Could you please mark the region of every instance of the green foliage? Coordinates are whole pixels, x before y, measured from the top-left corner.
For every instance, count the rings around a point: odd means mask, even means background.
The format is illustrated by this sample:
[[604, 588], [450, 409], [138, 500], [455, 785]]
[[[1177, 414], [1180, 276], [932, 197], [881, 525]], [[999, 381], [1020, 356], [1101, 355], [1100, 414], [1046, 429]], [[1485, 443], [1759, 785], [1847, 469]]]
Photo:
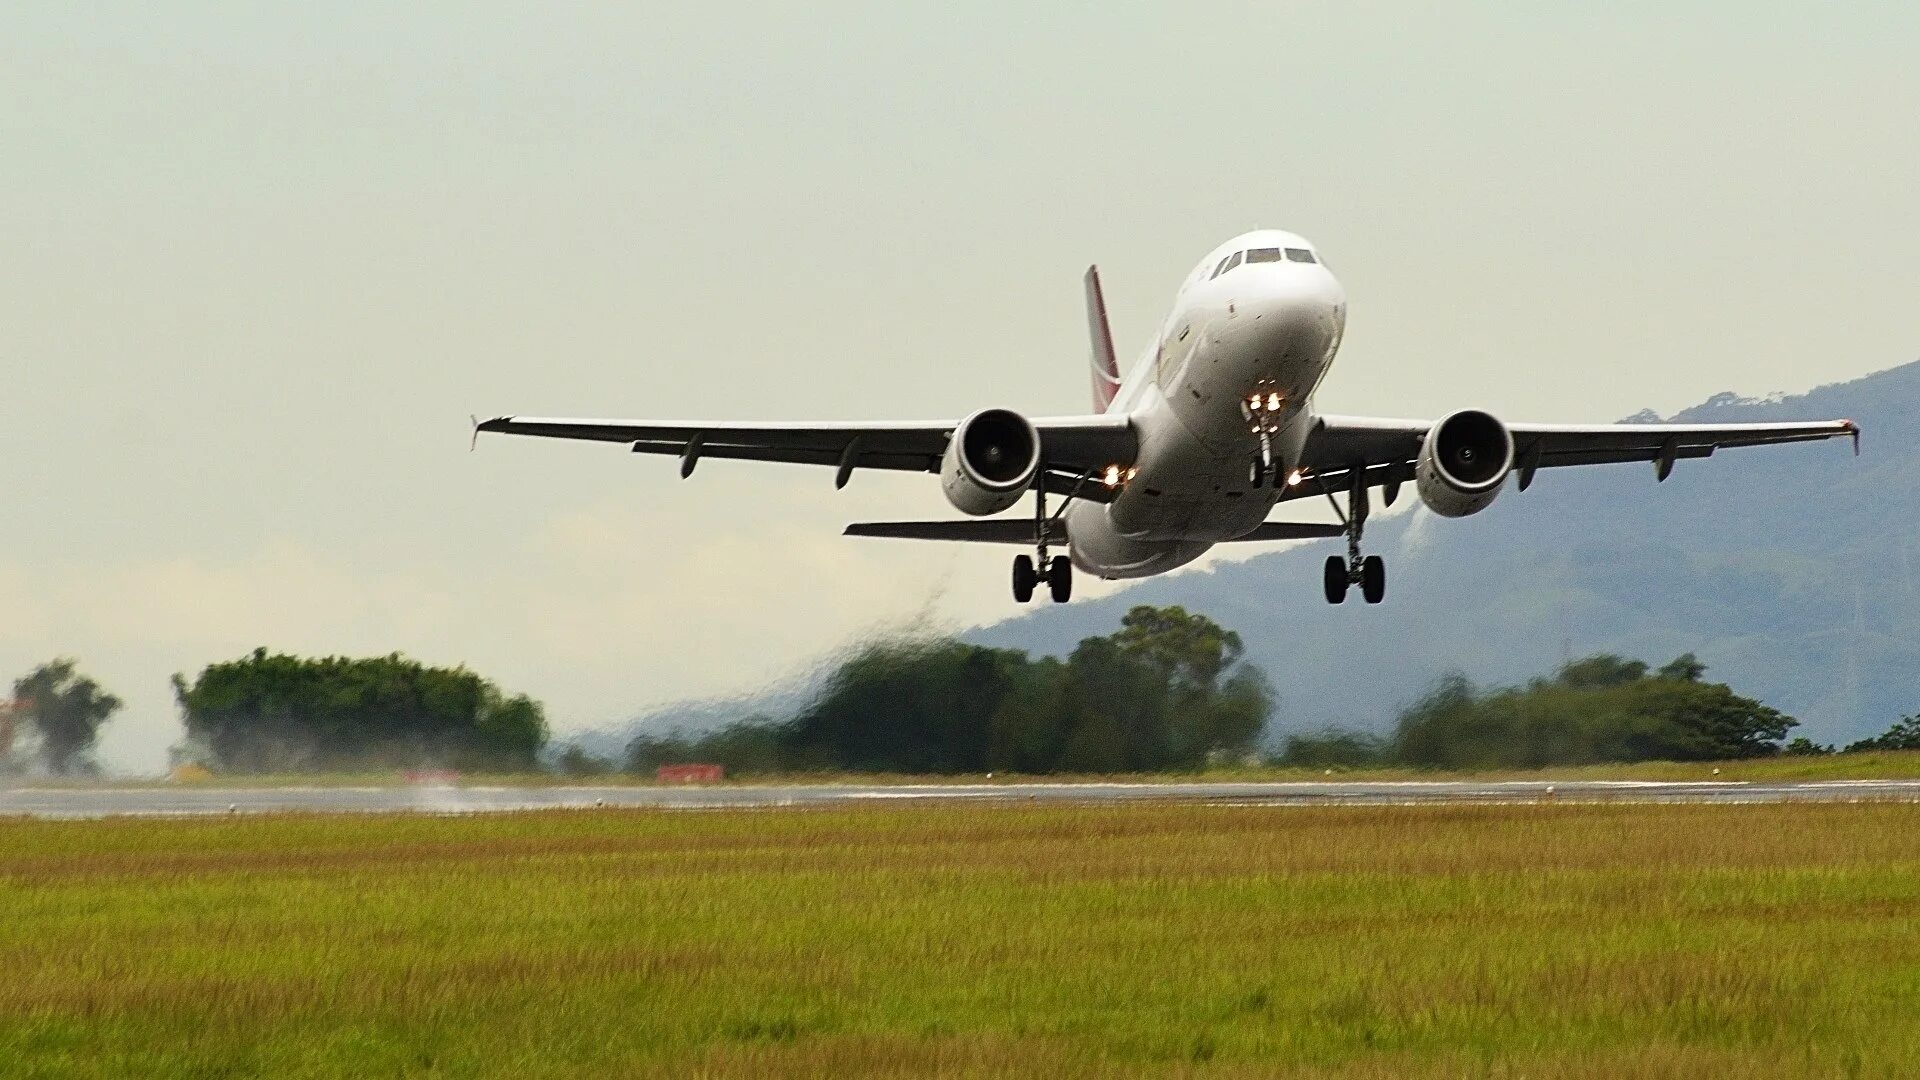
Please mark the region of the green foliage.
[[730, 774], [768, 773], [781, 770], [783, 760], [779, 738], [781, 729], [768, 718], [756, 716], [701, 736], [695, 736], [676, 731], [663, 736], [641, 735], [628, 744], [627, 769], [640, 773], [651, 773], [662, 765], [696, 762], [724, 764]]
[[174, 684], [191, 745], [213, 766], [227, 771], [270, 772], [422, 765], [493, 771], [530, 771], [548, 734], [542, 706], [526, 696], [509, 696], [466, 668], [430, 668], [397, 654], [369, 659], [334, 657], [316, 659], [269, 653], [263, 648], [239, 660], [207, 666], [191, 684], [176, 674]]
[[75, 660], [64, 658], [43, 664], [13, 683], [14, 698], [26, 703], [26, 713], [39, 737], [39, 757], [50, 772], [61, 775], [93, 769], [87, 754], [95, 744], [100, 726], [122, 707], [120, 699], [102, 689], [93, 679], [79, 674]]
[[1816, 743], [1805, 737], [1794, 737], [1781, 751], [1782, 756], [1816, 756], [1832, 754], [1836, 752], [1833, 746]]
[[1892, 724], [1888, 730], [1880, 735], [1853, 743], [1847, 747], [1847, 751], [1882, 750], [1920, 750], [1920, 713], [1904, 717]]
[[1460, 676], [1449, 677], [1398, 718], [1393, 739], [1394, 757], [1409, 765], [1445, 768], [1531, 767], [1551, 765], [1654, 760], [1712, 760], [1756, 757], [1774, 753], [1795, 721], [1760, 702], [1738, 696], [1726, 685], [1701, 681], [1704, 667], [1690, 654], [1677, 659], [1649, 678], [1646, 664], [1606, 655], [1572, 661], [1549, 679], [1536, 680], [1525, 687], [1478, 693]]
[[700, 761], [724, 764], [732, 773], [820, 770], [933, 774], [979, 773], [1140, 772], [1199, 767], [1215, 751], [1244, 752], [1258, 741], [1272, 707], [1272, 694], [1260, 672], [1242, 664], [1239, 636], [1180, 607], [1130, 610], [1116, 634], [1084, 639], [1065, 661], [938, 638], [913, 638], [873, 643], [840, 665], [815, 700], [784, 724], [756, 718], [699, 738], [676, 733], [638, 738], [629, 746], [629, 767], [643, 773], [670, 762]]
[[577, 745], [569, 745], [559, 753], [554, 762], [554, 771], [565, 777], [584, 778], [606, 776], [619, 771], [616, 763], [594, 755]]
[[1534, 680], [1525, 686], [1481, 691], [1460, 674], [1446, 676], [1398, 716], [1391, 738], [1377, 742], [1353, 733], [1329, 732], [1290, 739], [1281, 759], [1284, 764], [1393, 764], [1442, 769], [1497, 769], [1658, 760], [1691, 761], [1749, 758], [1773, 754], [1796, 721], [1761, 703], [1735, 694], [1727, 685], [1703, 681], [1705, 666], [1690, 652], [1650, 674], [1646, 663], [1602, 654], [1567, 663], [1551, 677]]
[[1305, 767], [1334, 767], [1351, 768], [1383, 764], [1389, 760], [1390, 747], [1386, 741], [1376, 736], [1329, 727], [1317, 733], [1291, 736], [1277, 760], [1277, 764]]
[[1660, 678], [1691, 682], [1700, 682], [1706, 670], [1706, 666], [1693, 652], [1688, 652], [1665, 665], [1656, 673]]

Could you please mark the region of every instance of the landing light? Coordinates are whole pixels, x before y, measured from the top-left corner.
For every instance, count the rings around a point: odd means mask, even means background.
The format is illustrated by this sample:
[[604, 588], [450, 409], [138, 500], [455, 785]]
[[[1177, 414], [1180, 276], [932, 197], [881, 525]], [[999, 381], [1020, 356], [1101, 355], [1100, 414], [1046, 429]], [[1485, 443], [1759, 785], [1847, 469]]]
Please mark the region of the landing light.
[[1269, 394], [1267, 398], [1267, 408], [1270, 410], [1276, 410], [1280, 408], [1281, 398], [1277, 392]]
[[1296, 469], [1289, 472], [1286, 478], [1286, 482], [1289, 487], [1297, 486], [1302, 482], [1303, 476], [1302, 472]]
[[1105, 469], [1104, 482], [1108, 487], [1117, 487], [1121, 480], [1121, 471], [1117, 465], [1110, 465]]

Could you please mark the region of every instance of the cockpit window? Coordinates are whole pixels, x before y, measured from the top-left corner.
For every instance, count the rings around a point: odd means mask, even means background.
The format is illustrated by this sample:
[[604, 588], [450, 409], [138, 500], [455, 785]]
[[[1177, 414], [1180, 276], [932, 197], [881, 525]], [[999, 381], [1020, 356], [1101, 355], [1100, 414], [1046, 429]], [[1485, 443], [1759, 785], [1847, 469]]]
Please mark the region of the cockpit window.
[[1223, 261], [1221, 267], [1215, 274], [1216, 277], [1229, 271], [1240, 265], [1242, 261], [1244, 253], [1236, 252]]
[[1314, 254], [1310, 249], [1290, 247], [1284, 250], [1289, 261], [1304, 263], [1313, 263], [1317, 261]]
[[1253, 263], [1277, 262], [1282, 261], [1282, 251], [1278, 248], [1266, 248], [1264, 249], [1252, 249], [1246, 253], [1246, 262]]
[[1225, 272], [1228, 268], [1229, 264], [1232, 260], [1232, 256], [1223, 257], [1217, 265], [1211, 276], [1216, 278]]

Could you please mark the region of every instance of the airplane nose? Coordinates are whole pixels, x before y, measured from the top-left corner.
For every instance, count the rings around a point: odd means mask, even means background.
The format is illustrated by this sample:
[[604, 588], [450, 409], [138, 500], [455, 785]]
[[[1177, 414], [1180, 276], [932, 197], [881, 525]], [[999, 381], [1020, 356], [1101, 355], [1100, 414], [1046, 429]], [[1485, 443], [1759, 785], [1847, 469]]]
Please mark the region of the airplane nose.
[[1232, 302], [1230, 317], [1235, 336], [1274, 350], [1290, 350], [1302, 346], [1310, 349], [1333, 333], [1341, 300], [1337, 287], [1325, 273], [1303, 272], [1290, 266], [1259, 276], [1268, 280], [1257, 280], [1250, 273], [1247, 292]]

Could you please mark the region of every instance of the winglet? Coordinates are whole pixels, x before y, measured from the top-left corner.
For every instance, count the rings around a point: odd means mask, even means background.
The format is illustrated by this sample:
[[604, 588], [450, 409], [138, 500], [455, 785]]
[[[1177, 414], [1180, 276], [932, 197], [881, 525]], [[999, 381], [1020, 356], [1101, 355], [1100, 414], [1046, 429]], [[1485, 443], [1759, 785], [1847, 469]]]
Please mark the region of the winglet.
[[1842, 421], [1842, 425], [1851, 437], [1853, 452], [1856, 457], [1860, 455], [1861, 449], [1861, 427], [1855, 422], [1849, 419]]
[[480, 432], [480, 424], [476, 414], [470, 414], [470, 423], [471, 427], [470, 436], [470, 452], [473, 452], [477, 447], [477, 439]]
[[1104, 414], [1117, 394], [1121, 381], [1097, 266], [1089, 266], [1084, 279], [1087, 314], [1091, 344], [1091, 369], [1094, 408]]

